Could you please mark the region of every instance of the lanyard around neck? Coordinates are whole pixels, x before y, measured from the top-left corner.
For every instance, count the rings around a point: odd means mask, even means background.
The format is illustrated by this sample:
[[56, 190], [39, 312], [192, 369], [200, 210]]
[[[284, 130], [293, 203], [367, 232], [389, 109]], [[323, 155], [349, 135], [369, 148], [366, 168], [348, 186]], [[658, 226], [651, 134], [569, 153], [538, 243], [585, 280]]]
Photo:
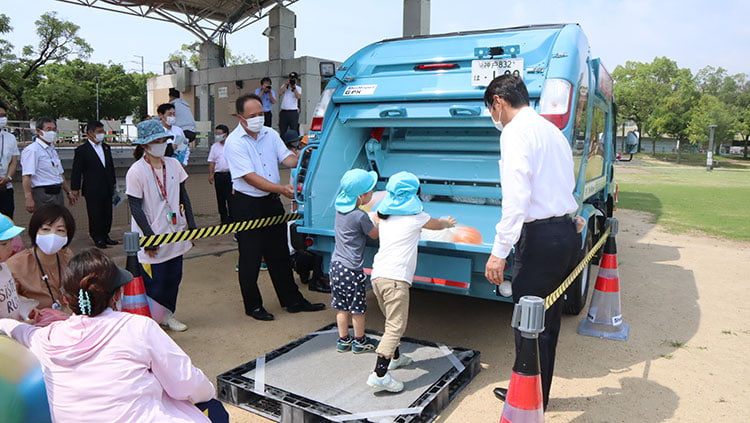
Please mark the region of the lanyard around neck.
[[[45, 272], [37, 253], [36, 247], [34, 247], [34, 255], [38, 266], [42, 275], [42, 279], [45, 283], [53, 303], [59, 304], [55, 298], [51, 289], [49, 282], [49, 275]], [[58, 274], [59, 279], [60, 277], [60, 284], [62, 284], [62, 280], [61, 265], [60, 261], [59, 254], [55, 254], [57, 262]]]
[[166, 165], [163, 159], [161, 159], [162, 169], [162, 178], [163, 182], [159, 180], [159, 179], [153, 166], [149, 160], [145, 156], [144, 159], [149, 165], [155, 180], [160, 192], [162, 199], [168, 203], [166, 185]]

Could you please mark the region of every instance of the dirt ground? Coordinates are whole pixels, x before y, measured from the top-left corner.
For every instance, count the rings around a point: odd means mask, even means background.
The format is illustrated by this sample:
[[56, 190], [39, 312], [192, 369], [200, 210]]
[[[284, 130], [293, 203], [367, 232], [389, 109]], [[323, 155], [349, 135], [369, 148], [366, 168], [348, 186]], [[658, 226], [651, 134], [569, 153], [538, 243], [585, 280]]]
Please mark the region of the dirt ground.
[[[653, 224], [647, 214], [618, 210], [621, 232], [617, 239], [624, 320], [632, 325], [628, 342], [603, 340], [577, 335], [576, 330], [582, 316], [566, 316], [563, 321], [550, 407], [546, 414], [546, 422], [699, 422], [703, 421], [750, 422], [750, 368], [744, 358], [750, 349], [750, 331], [747, 326], [750, 315], [745, 287], [747, 271], [743, 269], [750, 254], [750, 244], [696, 236], [668, 234]], [[234, 266], [238, 257], [234, 251], [217, 256], [205, 256], [186, 260], [177, 317], [191, 327], [187, 332], [171, 334], [212, 381], [217, 375], [335, 321], [331, 309], [319, 313], [288, 314], [280, 308], [265, 271], [260, 278], [266, 308], [277, 316], [274, 322], [258, 322], [244, 315]], [[512, 332], [509, 325], [512, 309], [510, 305], [413, 289], [407, 336], [481, 350], [482, 371], [439, 417], [438, 422], [497, 422], [503, 406], [491, 393], [494, 386], [507, 386], [513, 365]], [[234, 422], [265, 422], [269, 421], [239, 408], [228, 406]], [[371, 294], [368, 327], [382, 331], [383, 319]], [[309, 300], [328, 302], [329, 296], [303, 290]], [[231, 246], [225, 239], [220, 245]]]

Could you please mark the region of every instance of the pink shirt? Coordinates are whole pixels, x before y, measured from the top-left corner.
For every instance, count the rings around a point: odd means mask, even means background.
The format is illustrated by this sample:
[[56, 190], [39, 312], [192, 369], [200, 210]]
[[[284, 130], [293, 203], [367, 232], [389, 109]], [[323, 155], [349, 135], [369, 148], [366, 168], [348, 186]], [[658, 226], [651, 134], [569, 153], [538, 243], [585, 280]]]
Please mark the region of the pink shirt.
[[30, 349], [42, 365], [53, 421], [89, 423], [98, 422], [209, 422], [208, 418], [192, 403], [209, 401], [215, 394], [212, 384], [202, 372], [193, 366], [190, 359], [170, 337], [152, 320], [146, 317], [108, 310], [95, 317], [73, 315], [65, 321], [55, 322], [44, 328], [39, 328], [8, 319], [0, 319], [0, 329]]

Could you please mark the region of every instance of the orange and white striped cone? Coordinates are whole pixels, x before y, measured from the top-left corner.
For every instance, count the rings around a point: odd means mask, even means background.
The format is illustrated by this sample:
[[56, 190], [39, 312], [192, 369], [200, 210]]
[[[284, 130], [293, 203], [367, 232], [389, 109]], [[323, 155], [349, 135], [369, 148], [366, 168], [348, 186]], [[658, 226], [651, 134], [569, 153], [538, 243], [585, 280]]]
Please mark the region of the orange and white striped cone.
[[588, 314], [581, 322], [578, 329], [578, 333], [583, 335], [623, 341], [627, 340], [629, 333], [629, 324], [623, 322], [621, 308], [619, 276], [617, 262], [616, 236], [618, 224], [616, 219], [610, 217], [609, 221], [611, 232], [605, 244], [599, 266], [599, 270]]
[[543, 399], [539, 359], [538, 336], [544, 329], [544, 300], [538, 297], [524, 295], [514, 309], [512, 326], [521, 332], [521, 339], [505, 401], [500, 423], [544, 423]]
[[125, 312], [151, 317], [149, 302], [142, 277], [138, 260], [137, 253], [140, 248], [139, 243], [139, 234], [134, 232], [127, 232], [124, 238], [124, 245], [127, 256], [126, 263], [126, 268], [134, 277], [132, 281], [124, 286], [124, 290], [122, 298], [122, 311]]

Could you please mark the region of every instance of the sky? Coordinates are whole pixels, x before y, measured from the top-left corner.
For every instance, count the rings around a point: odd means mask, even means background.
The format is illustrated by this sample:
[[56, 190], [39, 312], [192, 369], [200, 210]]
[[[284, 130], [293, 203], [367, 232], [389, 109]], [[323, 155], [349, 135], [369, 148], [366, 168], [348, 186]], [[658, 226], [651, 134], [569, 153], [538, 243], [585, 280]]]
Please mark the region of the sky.
[[[730, 74], [743, 73], [750, 74], [750, 26], [746, 23], [750, 12], [750, 0], [740, 0], [431, 0], [431, 34], [459, 31], [496, 28], [543, 23], [579, 23], [588, 37], [593, 57], [600, 57], [610, 71], [628, 61], [650, 62], [655, 57], [665, 56], [695, 72], [707, 65], [726, 68]], [[193, 35], [177, 25], [49, 0], [0, 0], [0, 12], [10, 16], [14, 32], [5, 36], [19, 51], [23, 45], [36, 44], [34, 20], [47, 11], [57, 11], [59, 16], [80, 25], [80, 35], [95, 49], [89, 60], [101, 63], [121, 63], [130, 71], [140, 71], [142, 55], [146, 70], [161, 74], [162, 62], [183, 44], [191, 44], [198, 41]], [[372, 42], [401, 36], [403, 0], [301, 0], [289, 7], [297, 14], [297, 56], [313, 56], [340, 61]], [[266, 18], [228, 37], [228, 46], [233, 53], [252, 55], [260, 61], [268, 58], [268, 41], [260, 33], [269, 25]]]

